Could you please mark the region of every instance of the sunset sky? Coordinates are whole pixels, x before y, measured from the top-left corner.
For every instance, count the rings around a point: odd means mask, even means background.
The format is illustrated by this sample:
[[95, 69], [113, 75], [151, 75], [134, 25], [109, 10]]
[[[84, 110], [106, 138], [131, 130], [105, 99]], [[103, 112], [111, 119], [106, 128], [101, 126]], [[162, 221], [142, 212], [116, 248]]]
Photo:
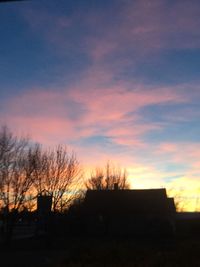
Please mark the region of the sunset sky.
[[33, 140], [48, 146], [64, 144], [75, 151], [80, 162], [86, 169], [103, 164], [108, 160], [127, 168], [132, 188], [151, 188], [160, 187], [177, 188], [187, 199], [190, 211], [196, 209], [200, 192], [200, 0], [194, 0], [67, 0], [34, 0], [30, 1], [0, 3], [0, 124], [7, 124], [16, 134], [29, 134]]

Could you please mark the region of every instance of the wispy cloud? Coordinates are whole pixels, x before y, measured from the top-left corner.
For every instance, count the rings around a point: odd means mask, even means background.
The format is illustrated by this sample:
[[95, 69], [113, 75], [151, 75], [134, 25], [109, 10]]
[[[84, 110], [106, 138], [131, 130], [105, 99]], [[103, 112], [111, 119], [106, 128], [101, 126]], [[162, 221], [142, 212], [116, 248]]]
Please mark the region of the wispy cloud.
[[[200, 47], [200, 39], [199, 28], [200, 24], [199, 11], [199, 4], [197, 0], [187, 1], [174, 1], [173, 3], [166, 0], [154, 1], [152, 2], [144, 0], [130, 1], [127, 0], [120, 3], [117, 10], [113, 5], [113, 10], [109, 9], [105, 10], [95, 10], [95, 15], [93, 8], [88, 7], [87, 13], [79, 9], [69, 15], [63, 13], [59, 14], [49, 10], [48, 12], [43, 8], [38, 9], [38, 6], [25, 9], [23, 13], [26, 20], [34, 31], [46, 38], [47, 42], [51, 41], [55, 44], [62, 46], [63, 52], [73, 43], [73, 47], [80, 47], [78, 42], [73, 42], [81, 39], [82, 46], [82, 50], [91, 55], [94, 61], [99, 61], [105, 59], [113, 53], [118, 53], [118, 57], [122, 55], [130, 54], [131, 50], [137, 58], [143, 55], [147, 56], [147, 53], [152, 52], [157, 53], [159, 49], [191, 49]], [[71, 34], [70, 29], [76, 27], [77, 36]], [[87, 32], [81, 33], [83, 27], [87, 28]], [[115, 11], [116, 17], [111, 16], [113, 11]]]
[[[159, 124], [144, 124], [140, 121], [141, 117], [138, 115], [138, 111], [142, 108], [149, 105], [159, 105], [163, 103], [177, 103], [187, 101], [182, 96], [168, 89], [163, 88], [162, 94], [159, 94], [158, 88], [146, 90], [145, 85], [134, 85], [129, 89], [121, 82], [115, 85], [106, 86], [96, 84], [96, 79], [100, 79], [100, 77], [93, 78], [93, 84], [89, 75], [88, 80], [84, 78], [77, 87], [71, 88], [51, 90], [30, 90], [19, 96], [11, 98], [5, 105], [7, 119], [11, 124], [16, 126], [21, 119], [20, 125], [23, 125], [33, 133], [37, 132], [39, 127], [41, 133], [48, 135], [48, 127], [51, 137], [55, 132], [55, 141], [59, 137], [56, 135], [60, 132], [61, 136], [65, 134], [70, 140], [97, 135], [102, 135], [107, 136], [111, 139], [113, 143], [120, 144], [134, 144], [141, 143], [140, 136], [149, 131], [159, 129]], [[23, 119], [25, 123], [22, 123]]]

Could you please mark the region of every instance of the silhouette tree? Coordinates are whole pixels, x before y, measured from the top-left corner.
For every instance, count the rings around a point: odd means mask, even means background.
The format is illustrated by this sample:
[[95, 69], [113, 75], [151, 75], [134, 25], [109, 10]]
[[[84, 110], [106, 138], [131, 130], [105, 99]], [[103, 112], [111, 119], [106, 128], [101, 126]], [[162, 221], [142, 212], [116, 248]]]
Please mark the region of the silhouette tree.
[[29, 160], [31, 153], [31, 146], [28, 138], [22, 137], [20, 138], [14, 135], [6, 126], [2, 126], [0, 133], [0, 200], [1, 208], [5, 208], [9, 211], [14, 210], [19, 210], [25, 201], [26, 195], [30, 188], [32, 184], [32, 174], [33, 170], [30, 164]]
[[[181, 212], [182, 212], [186, 210], [187, 210], [187, 205], [188, 205], [190, 201], [189, 198], [186, 197], [185, 189], [181, 188], [177, 188], [171, 187], [172, 188], [168, 188], [167, 193], [169, 197], [173, 197], [174, 198], [175, 208], [176, 206], [176, 211]], [[197, 200], [196, 201], [197, 203]]]
[[91, 173], [91, 177], [85, 182], [85, 186], [87, 189], [94, 190], [110, 190], [114, 189], [114, 185], [117, 184], [118, 188], [121, 189], [127, 189], [130, 187], [128, 181], [127, 175], [127, 171], [124, 169], [119, 168], [121, 167], [116, 167], [112, 164], [109, 161], [104, 168], [97, 168]]
[[5, 237], [5, 242], [8, 243], [11, 241], [13, 229], [17, 218], [17, 214], [23, 206], [26, 200], [26, 196], [31, 187], [32, 183], [32, 174], [33, 170], [29, 160], [31, 153], [31, 146], [30, 142], [27, 138], [23, 137], [20, 138], [14, 135], [6, 126], [2, 126], [0, 130], [0, 206], [3, 212], [4, 221]]
[[74, 153], [68, 153], [66, 147], [60, 145], [53, 149], [46, 150], [44, 151], [40, 145], [37, 145], [34, 150], [31, 157], [31, 164], [33, 167], [33, 185], [37, 193], [37, 194], [41, 194], [44, 190], [52, 194], [53, 201], [52, 206], [53, 211], [61, 211], [67, 207], [77, 196], [79, 192], [79, 188], [81, 185], [82, 178], [80, 165]]

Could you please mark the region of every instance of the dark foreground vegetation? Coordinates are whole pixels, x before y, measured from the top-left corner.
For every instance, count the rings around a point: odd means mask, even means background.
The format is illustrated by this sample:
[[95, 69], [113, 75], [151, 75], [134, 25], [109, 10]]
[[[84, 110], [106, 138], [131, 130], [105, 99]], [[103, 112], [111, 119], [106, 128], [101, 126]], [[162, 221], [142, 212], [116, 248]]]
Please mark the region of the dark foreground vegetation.
[[145, 267], [164, 266], [170, 267], [177, 266], [199, 266], [200, 236], [200, 224], [198, 219], [178, 219], [176, 222], [176, 233], [173, 235], [152, 236], [140, 235], [117, 235], [107, 234], [103, 235], [99, 234], [88, 234], [84, 232], [79, 221], [75, 218], [71, 219], [69, 215], [53, 214], [55, 220], [51, 224], [46, 232], [39, 232], [28, 238], [13, 238], [12, 242], [7, 247], [3, 242], [0, 246], [1, 267], [23, 267], [27, 266], [34, 267], [40, 267], [97, 266], [147, 266]]
[[144, 266], [148, 267], [155, 266], [167, 266], [171, 267], [176, 266], [199, 266], [199, 259], [200, 243], [199, 238], [191, 237], [168, 239], [154, 239], [117, 238], [73, 238], [57, 239], [49, 248], [44, 239], [31, 239], [24, 241], [18, 241], [13, 243], [12, 247], [8, 250], [1, 250], [1, 267], [14, 266], [47, 267], [88, 266]]

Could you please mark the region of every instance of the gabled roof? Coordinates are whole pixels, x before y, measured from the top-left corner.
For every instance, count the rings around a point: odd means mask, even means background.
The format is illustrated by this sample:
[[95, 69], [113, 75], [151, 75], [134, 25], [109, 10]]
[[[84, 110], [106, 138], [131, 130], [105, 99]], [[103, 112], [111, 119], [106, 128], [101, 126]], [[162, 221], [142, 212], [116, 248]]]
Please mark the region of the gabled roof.
[[166, 191], [165, 189], [143, 189], [139, 190], [89, 190], [87, 191], [84, 203], [84, 211], [89, 214], [96, 214], [94, 213], [103, 214], [145, 214], [143, 215], [149, 214], [153, 215], [154, 214], [168, 214], [170, 209]]

